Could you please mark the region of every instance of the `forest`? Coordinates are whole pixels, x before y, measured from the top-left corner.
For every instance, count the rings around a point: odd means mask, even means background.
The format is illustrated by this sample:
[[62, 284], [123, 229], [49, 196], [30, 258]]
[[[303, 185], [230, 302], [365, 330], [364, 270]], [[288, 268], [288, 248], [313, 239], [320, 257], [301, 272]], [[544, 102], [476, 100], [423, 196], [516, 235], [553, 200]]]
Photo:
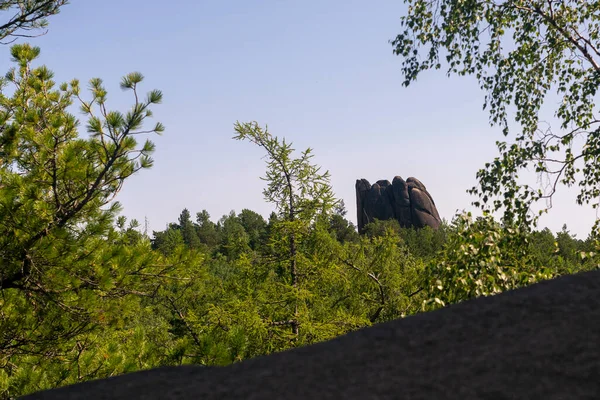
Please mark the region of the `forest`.
[[[153, 166], [151, 135], [163, 133], [162, 123], [147, 124], [153, 109], [162, 103], [162, 91], [144, 89], [143, 74], [136, 72], [123, 76], [120, 87], [131, 94], [131, 107], [126, 112], [108, 109], [107, 91], [101, 78], [92, 79], [84, 89], [76, 79], [66, 83], [54, 82], [52, 70], [38, 62], [42, 50], [22, 40], [0, 48], [11, 53], [14, 64], [3, 77], [0, 100], [0, 398], [13, 398], [37, 391], [160, 366], [189, 364], [220, 366], [323, 341], [379, 323], [441, 308], [480, 296], [488, 296], [563, 275], [598, 269], [598, 235], [595, 227], [585, 239], [571, 234], [566, 223], [559, 233], [537, 227], [528, 207], [545, 196], [513, 181], [516, 171], [528, 162], [543, 159], [538, 139], [523, 133], [518, 149], [499, 142], [500, 157], [477, 173], [481, 186], [472, 190], [481, 213], [461, 212], [435, 229], [401, 228], [397, 221], [374, 221], [360, 235], [330, 183], [330, 175], [313, 162], [313, 149], [297, 151], [289, 141], [275, 135], [258, 122], [232, 122], [232, 144], [260, 147], [265, 159], [263, 198], [275, 209], [267, 219], [251, 209], [234, 210], [220, 218], [192, 203], [163, 230], [149, 232], [143, 221], [129, 220], [117, 201], [122, 186], [133, 175]], [[66, 1], [0, 1], [0, 12], [20, 12], [0, 29], [0, 37], [11, 39], [22, 29], [39, 29]], [[576, 89], [591, 97], [596, 91], [581, 84], [568, 93], [574, 94], [558, 114], [591, 130]], [[405, 57], [404, 72], [409, 79], [425, 68], [410, 62], [414, 43], [401, 34], [393, 43], [399, 56]], [[587, 160], [581, 203], [593, 198], [597, 175], [595, 158], [584, 150], [580, 160]], [[406, 18], [406, 27], [426, 30], [428, 14], [417, 6]], [[567, 179], [577, 179], [568, 173], [576, 157], [567, 150]], [[502, 102], [490, 104], [502, 124]], [[511, 75], [526, 77], [528, 71], [512, 66]], [[540, 160], [537, 172], [553, 172]], [[590, 148], [598, 148], [597, 137], [590, 134]], [[457, 50], [451, 56], [473, 58]], [[536, 123], [521, 115], [526, 127]], [[76, 105], [82, 121], [71, 112]], [[569, 146], [569, 136], [557, 145]], [[529, 87], [515, 88], [533, 94]]]

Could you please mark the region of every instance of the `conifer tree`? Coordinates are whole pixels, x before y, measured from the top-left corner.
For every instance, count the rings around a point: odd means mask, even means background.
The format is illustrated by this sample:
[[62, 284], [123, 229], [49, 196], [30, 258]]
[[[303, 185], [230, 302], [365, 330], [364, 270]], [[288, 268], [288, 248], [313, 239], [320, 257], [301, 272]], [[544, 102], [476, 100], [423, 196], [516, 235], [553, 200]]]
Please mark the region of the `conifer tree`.
[[272, 136], [266, 128], [261, 128], [256, 122], [242, 123], [235, 123], [235, 140], [247, 140], [257, 145], [265, 150], [267, 154], [267, 173], [262, 179], [268, 183], [263, 192], [265, 199], [275, 205], [280, 221], [277, 226], [279, 235], [278, 239], [282, 247], [286, 249], [282, 257], [288, 264], [284, 281], [290, 286], [292, 293], [290, 304], [289, 319], [272, 322], [279, 325], [289, 325], [294, 335], [298, 335], [300, 322], [298, 316], [302, 301], [299, 280], [302, 273], [299, 269], [299, 241], [319, 215], [331, 212], [336, 202], [329, 180], [329, 172], [321, 173], [320, 168], [310, 162], [313, 156], [310, 148], [302, 152], [299, 158], [292, 158], [293, 149], [291, 144]]
[[46, 28], [48, 24], [47, 17], [58, 13], [61, 7], [69, 3], [67, 0], [0, 0], [0, 12], [4, 12], [9, 15], [7, 19], [0, 23], [0, 42], [5, 43], [11, 43], [19, 37], [32, 37], [40, 34], [40, 29]]
[[179, 219], [179, 228], [182, 234], [184, 242], [189, 248], [195, 249], [199, 247], [201, 243], [199, 238], [197, 234], [197, 230], [193, 223], [191, 219], [191, 215], [188, 209], [184, 209], [181, 213]]
[[[23, 44], [13, 46], [10, 50], [16, 65], [2, 81], [0, 99], [0, 303], [0, 365], [13, 367], [0, 371], [0, 383], [17, 375], [24, 365], [70, 359], [76, 349], [89, 349], [93, 341], [79, 340], [106, 326], [118, 326], [136, 301], [128, 302], [131, 296], [148, 296], [155, 292], [160, 283], [159, 277], [168, 275], [173, 265], [160, 262], [150, 250], [148, 241], [137, 237], [119, 220], [123, 233], [113, 228], [120, 206], [114, 199], [126, 180], [139, 170], [152, 166], [153, 143], [148, 140], [138, 146], [138, 137], [150, 133], [161, 133], [164, 127], [159, 123], [148, 129], [143, 128], [144, 121], [152, 115], [151, 106], [160, 103], [162, 96], [159, 90], [150, 91], [146, 98], [139, 97], [138, 86], [144, 78], [137, 72], [123, 77], [120, 87], [133, 93], [135, 101], [130, 111], [123, 113], [107, 109], [107, 92], [99, 78], [90, 81], [91, 100], [84, 100], [77, 80], [57, 86], [48, 67], [32, 65], [40, 53], [39, 48]], [[90, 137], [79, 136], [79, 120], [68, 111], [73, 103], [78, 103], [87, 119], [86, 128]], [[22, 357], [34, 357], [25, 362]]]
[[203, 211], [196, 213], [197, 233], [201, 243], [205, 245], [209, 248], [213, 248], [215, 246], [219, 243], [219, 234], [217, 230], [216, 224], [210, 220], [210, 215], [207, 210], [201, 210]]

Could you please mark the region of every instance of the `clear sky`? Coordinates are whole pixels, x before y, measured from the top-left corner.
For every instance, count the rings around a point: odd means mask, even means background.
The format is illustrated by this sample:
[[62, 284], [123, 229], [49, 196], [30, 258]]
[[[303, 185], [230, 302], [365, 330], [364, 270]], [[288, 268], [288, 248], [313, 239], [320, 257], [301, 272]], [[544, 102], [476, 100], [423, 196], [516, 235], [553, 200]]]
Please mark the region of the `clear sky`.
[[[425, 184], [437, 204], [440, 215], [449, 221], [458, 209], [472, 209], [466, 190], [474, 185], [476, 171], [496, 156], [495, 140], [503, 140], [499, 129], [489, 127], [487, 114], [482, 109], [483, 96], [474, 77], [448, 78], [441, 70], [426, 73], [410, 88], [401, 87], [400, 61], [388, 41], [397, 34], [404, 6], [401, 0], [302, 0], [244, 0], [112, 0], [94, 1], [74, 0], [50, 20], [49, 34], [29, 41], [42, 48], [40, 61], [55, 71], [56, 81], [102, 77], [108, 89], [110, 107], [124, 111], [132, 102], [130, 95], [119, 90], [120, 76], [138, 70], [146, 76], [142, 91], [157, 88], [164, 92], [164, 103], [154, 108], [156, 118], [167, 126], [163, 136], [153, 138], [157, 145], [154, 167], [129, 179], [119, 197], [126, 216], [150, 223], [150, 230], [161, 230], [176, 219], [183, 208], [188, 208], [193, 214], [206, 208], [214, 221], [231, 210], [251, 209], [267, 216], [273, 208], [262, 199], [264, 164], [261, 150], [248, 142], [232, 141], [234, 122], [256, 120], [276, 135], [292, 141], [297, 149], [314, 148], [315, 162], [331, 172], [333, 189], [345, 202], [350, 219], [356, 223], [355, 181], [359, 178], [392, 180], [395, 175], [417, 177]], [[595, 218], [595, 211], [575, 205], [576, 190], [563, 187], [550, 214], [541, 223], [556, 232], [564, 223], [581, 238], [585, 238]], [[7, 49], [0, 54], [0, 64], [4, 72], [10, 66]]]

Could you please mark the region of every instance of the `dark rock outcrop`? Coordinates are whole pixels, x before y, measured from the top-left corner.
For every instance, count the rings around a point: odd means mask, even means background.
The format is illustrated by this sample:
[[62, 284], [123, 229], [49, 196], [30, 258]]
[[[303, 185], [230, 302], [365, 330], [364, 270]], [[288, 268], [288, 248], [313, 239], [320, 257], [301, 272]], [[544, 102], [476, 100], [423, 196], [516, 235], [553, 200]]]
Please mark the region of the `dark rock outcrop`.
[[439, 215], [434, 202], [425, 185], [416, 178], [410, 177], [405, 181], [400, 176], [396, 176], [391, 183], [386, 180], [380, 180], [372, 185], [365, 179], [356, 180], [357, 212], [357, 220], [359, 232], [363, 232], [365, 226], [376, 219], [382, 220], [397, 219], [402, 227], [412, 227], [421, 228], [428, 226], [437, 229], [441, 222]]
[[466, 301], [437, 311], [424, 313], [359, 330], [326, 342], [244, 361], [227, 367], [168, 367], [134, 373], [34, 394], [27, 399], [84, 399], [88, 400], [105, 399], [162, 399], [255, 399], [346, 399], [350, 400], [389, 399], [450, 399], [454, 400], [489, 399], [599, 399], [600, 390], [600, 270], [564, 277], [493, 296]]

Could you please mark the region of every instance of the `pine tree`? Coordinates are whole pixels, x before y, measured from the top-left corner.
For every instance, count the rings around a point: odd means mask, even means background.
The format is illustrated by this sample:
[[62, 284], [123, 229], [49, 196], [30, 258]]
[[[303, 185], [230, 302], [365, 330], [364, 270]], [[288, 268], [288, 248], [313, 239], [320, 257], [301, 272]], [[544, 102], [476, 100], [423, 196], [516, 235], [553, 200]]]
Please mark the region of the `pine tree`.
[[216, 224], [210, 220], [210, 214], [206, 210], [202, 210], [196, 214], [197, 229], [197, 233], [201, 243], [205, 244], [208, 248], [212, 248], [216, 246], [219, 242], [219, 233], [218, 235]]
[[7, 40], [8, 43], [12, 42], [19, 37], [31, 37], [37, 35], [22, 32], [37, 31], [46, 28], [48, 24], [47, 17], [58, 13], [61, 7], [69, 3], [67, 0], [0, 0], [0, 11], [7, 11], [11, 16], [7, 21], [0, 24], [0, 42]]
[[261, 215], [251, 210], [247, 209], [243, 209], [238, 215], [237, 217], [240, 223], [248, 235], [249, 241], [249, 245], [253, 250], [257, 250], [261, 243], [261, 238], [265, 235], [267, 223]]
[[184, 209], [181, 213], [179, 217], [179, 228], [182, 234], [184, 243], [190, 248], [195, 249], [199, 248], [201, 243], [199, 238], [197, 234], [197, 229], [191, 219], [191, 215], [188, 209]]
[[[77, 364], [97, 343], [93, 337], [108, 327], [119, 327], [137, 312], [138, 296], [150, 296], [161, 285], [160, 277], [168, 275], [173, 268], [172, 264], [161, 262], [150, 249], [149, 242], [135, 233], [136, 223], [126, 228], [125, 220], [120, 220], [121, 232], [113, 227], [120, 207], [114, 199], [126, 180], [136, 172], [152, 166], [153, 143], [147, 140], [140, 146], [137, 139], [144, 133], [164, 131], [160, 123], [149, 129], [142, 128], [144, 121], [152, 115], [150, 107], [161, 102], [161, 91], [151, 91], [145, 99], [139, 98], [138, 87], [144, 77], [137, 72], [122, 78], [121, 87], [134, 93], [135, 100], [132, 109], [126, 113], [107, 110], [107, 93], [99, 78], [90, 81], [91, 101], [83, 100], [77, 79], [56, 87], [51, 70], [44, 66], [36, 67], [32, 65], [40, 52], [39, 48], [24, 44], [12, 46], [11, 53], [17, 66], [9, 71], [2, 83], [11, 85], [12, 94], [0, 93], [0, 231], [0, 365], [8, 366], [0, 372], [0, 391], [3, 395], [21, 394], [20, 390], [47, 387], [65, 382], [83, 364]], [[74, 102], [81, 104], [82, 111], [87, 117], [88, 138], [79, 137], [79, 122], [68, 110]], [[66, 372], [51, 382], [39, 374], [51, 365], [64, 365]], [[32, 367], [37, 375], [25, 372]]]

